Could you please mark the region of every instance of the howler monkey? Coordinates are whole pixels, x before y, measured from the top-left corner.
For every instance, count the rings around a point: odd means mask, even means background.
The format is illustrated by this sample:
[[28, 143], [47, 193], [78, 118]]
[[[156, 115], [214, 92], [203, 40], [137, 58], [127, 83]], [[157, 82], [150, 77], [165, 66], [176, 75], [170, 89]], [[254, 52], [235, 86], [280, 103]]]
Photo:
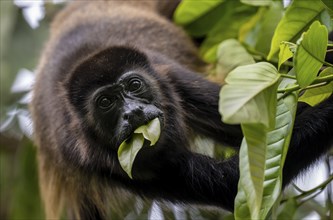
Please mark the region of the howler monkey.
[[[231, 146], [239, 147], [242, 137], [239, 126], [222, 124], [218, 109], [218, 98], [221, 86], [207, 80], [198, 73], [205, 69], [206, 65], [197, 55], [197, 50], [183, 31], [174, 25], [166, 18], [174, 7], [169, 1], [164, 5], [157, 1], [78, 1], [70, 4], [58, 15], [53, 23], [50, 40], [47, 44], [39, 65], [32, 106], [35, 134], [35, 141], [38, 147], [38, 155], [41, 192], [45, 206], [47, 218], [58, 218], [64, 205], [77, 219], [105, 219], [108, 196], [107, 192], [110, 187], [119, 186], [144, 197], [165, 199], [170, 201], [212, 205], [232, 210], [239, 176], [237, 155], [223, 162], [189, 151], [190, 140], [193, 133], [204, 135]], [[306, 106], [298, 112], [290, 148], [286, 161], [283, 174], [284, 185], [317, 159], [333, 145], [333, 96], [314, 108]], [[133, 180], [120, 167], [117, 156], [117, 147], [137, 128], [154, 118], [161, 120], [161, 135], [154, 148], [144, 147], [138, 154], [133, 167]]]

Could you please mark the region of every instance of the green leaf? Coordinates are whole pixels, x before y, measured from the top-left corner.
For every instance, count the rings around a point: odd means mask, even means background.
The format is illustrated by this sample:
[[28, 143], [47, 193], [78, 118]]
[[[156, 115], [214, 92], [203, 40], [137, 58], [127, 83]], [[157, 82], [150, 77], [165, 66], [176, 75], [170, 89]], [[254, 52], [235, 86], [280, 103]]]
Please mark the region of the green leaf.
[[251, 215], [248, 203], [247, 202], [247, 197], [245, 193], [244, 188], [241, 181], [239, 181], [238, 184], [238, 189], [237, 194], [235, 200], [235, 207], [234, 214], [235, 220], [247, 220], [251, 218]]
[[260, 219], [266, 219], [268, 213], [278, 199], [280, 195], [282, 188], [282, 176], [283, 168], [289, 145], [292, 133], [292, 129], [297, 105], [297, 96], [295, 93], [290, 95], [283, 100], [279, 101], [277, 106], [276, 123], [274, 130], [268, 132], [267, 137], [267, 149], [265, 161], [265, 176], [263, 186], [263, 198], [260, 210]]
[[271, 46], [271, 42], [276, 28], [283, 15], [283, 5], [279, 2], [273, 2], [268, 9], [256, 26], [255, 31], [256, 29], [258, 30], [251, 34], [253, 34], [252, 38], [255, 38], [255, 44], [254, 48], [262, 53], [266, 55], [269, 53]]
[[230, 73], [225, 80], [227, 84], [223, 86], [220, 93], [219, 110], [223, 118], [224, 122], [232, 124], [247, 123], [261, 123], [270, 128], [275, 122], [271, 120], [275, 114], [277, 84], [279, 77], [277, 70], [273, 65], [265, 62], [259, 63], [238, 67]]
[[251, 5], [256, 6], [270, 6], [268, 5], [272, 4], [273, 1], [271, 0], [240, 0], [242, 3]]
[[[245, 42], [251, 46], [255, 47], [254, 46], [255, 43], [250, 43], [249, 44], [249, 40], [245, 40], [250, 37], [247, 35], [251, 34], [252, 36], [252, 32], [256, 32], [254, 33], [258, 34], [256, 28], [255, 28], [257, 25], [263, 18], [267, 11], [267, 8], [265, 7], [260, 7], [256, 13], [246, 22], [239, 28], [239, 34], [238, 38], [241, 43]], [[250, 41], [252, 42], [252, 40]]]
[[217, 52], [219, 44], [215, 45], [210, 48], [203, 54], [202, 55], [203, 59], [207, 62], [209, 63], [213, 63], [217, 62]]
[[225, 0], [205, 1], [201, 1], [183, 0], [178, 6], [174, 14], [174, 20], [176, 24], [183, 26], [187, 25], [195, 21], [208, 13], [220, 4]]
[[298, 42], [298, 46], [295, 53], [294, 62], [294, 66], [296, 74], [297, 81], [301, 88], [305, 88], [307, 86], [311, 84], [316, 77], [319, 71], [323, 64], [325, 57], [328, 40], [328, 32], [326, 27], [316, 20], [310, 27], [308, 31], [304, 33], [302, 37]]
[[300, 0], [294, 0], [290, 6], [287, 10], [284, 16], [278, 25], [275, 31], [271, 45], [271, 49], [268, 56], [268, 58], [270, 61], [273, 57], [279, 50], [280, 43], [283, 41], [293, 42], [297, 36], [301, 34], [306, 27], [313, 22], [313, 21], [325, 8], [321, 1], [319, 0], [304, 1]]
[[282, 174], [283, 166], [287, 152], [291, 136], [293, 121], [296, 112], [297, 94], [292, 94], [284, 100], [280, 100], [276, 108], [277, 110], [273, 120], [276, 120], [275, 128], [271, 131], [261, 124], [242, 124], [242, 130], [245, 137], [242, 143], [239, 155], [240, 159], [240, 180], [238, 186], [238, 193], [235, 202], [235, 215], [236, 219], [265, 219], [269, 211], [277, 200], [280, 194], [282, 186]]
[[333, 13], [333, 1], [331, 0], [320, 0], [323, 2], [327, 9], [331, 10]]
[[144, 142], [144, 138], [142, 134], [133, 134], [132, 137], [125, 141], [121, 144], [118, 150], [118, 156], [119, 162], [122, 168], [128, 175], [132, 180], [132, 167], [137, 154], [138, 154], [139, 150], [143, 147]]
[[218, 62], [216, 68], [216, 73], [219, 78], [224, 79], [227, 74], [234, 69], [239, 66], [250, 64], [254, 64], [255, 62], [251, 55], [246, 51], [246, 50], [237, 40], [233, 39], [229, 39], [224, 41], [219, 45], [217, 54], [218, 60]]
[[[243, 196], [241, 193], [240, 197], [243, 198], [245, 193], [248, 208], [249, 206], [250, 216], [243, 216], [247, 219], [259, 219], [259, 213], [262, 201], [263, 193], [264, 171], [265, 166], [266, 148], [267, 127], [262, 124], [242, 124], [241, 126], [245, 138], [244, 138], [240, 149], [239, 156], [240, 160], [239, 164], [240, 172], [240, 178], [239, 182], [241, 188], [244, 193]], [[236, 219], [241, 219], [238, 217], [243, 215], [238, 212], [242, 211], [236, 207]], [[240, 208], [246, 211], [245, 207], [241, 206]]]
[[[300, 98], [299, 101], [304, 102], [312, 106], [314, 106], [320, 103], [329, 97], [333, 92], [333, 81], [330, 82], [330, 83], [324, 86], [319, 87], [307, 90], [305, 92]], [[327, 68], [321, 72], [320, 76], [325, 76], [332, 75], [333, 73], [333, 68], [331, 67], [329, 67]]]
[[150, 146], [155, 145], [158, 140], [160, 136], [161, 129], [160, 126], [160, 122], [158, 118], [151, 120], [147, 125], [143, 125], [136, 129], [130, 138], [121, 143], [120, 147], [118, 149], [118, 156], [119, 162], [124, 171], [128, 174], [128, 175], [132, 180], [132, 167], [135, 159], [137, 155], [140, 150], [144, 145], [144, 139], [149, 140], [150, 142]]
[[[196, 17], [196, 19], [191, 21], [191, 22], [183, 25], [185, 30], [191, 35], [197, 37], [202, 37], [208, 34], [221, 19], [223, 19], [223, 14], [221, 17], [221, 11], [223, 11], [225, 7], [225, 5], [224, 1], [220, 0], [217, 1], [204, 2], [194, 1], [187, 1], [186, 6], [186, 8], [184, 8], [185, 12], [184, 13], [188, 10], [191, 10], [192, 7], [194, 11], [198, 11], [201, 12], [200, 17]], [[201, 7], [202, 5], [206, 5], [207, 2], [209, 7], [210, 4], [217, 4], [213, 7], [209, 8], [209, 10], [202, 12], [201, 9], [205, 9], [205, 7]]]
[[151, 142], [150, 145], [151, 146], [155, 145], [159, 138], [161, 130], [160, 129], [160, 122], [158, 118], [156, 118], [152, 120], [146, 125], [141, 126], [134, 131], [134, 133], [138, 134], [142, 133], [145, 139], [150, 141]]
[[245, 43], [245, 44], [266, 56], [269, 52], [271, 45], [271, 41], [273, 37], [275, 29], [282, 17], [283, 13], [283, 7], [281, 2], [272, 2], [269, 7], [260, 7], [256, 14], [247, 22], [240, 28], [239, 33], [239, 38], [240, 42]]
[[294, 53], [296, 49], [296, 45], [292, 43], [283, 41], [282, 43], [281, 41], [280, 47], [279, 58], [278, 65], [278, 69], [280, 69], [280, 66], [286, 61], [292, 57], [293, 57]]
[[208, 33], [206, 38], [202, 44], [200, 48], [200, 54], [204, 56], [211, 48], [218, 45], [224, 40], [232, 38], [238, 38], [239, 29], [243, 23], [247, 21], [252, 15], [256, 13], [257, 9], [258, 8], [247, 5], [242, 4], [238, 1], [226, 1], [222, 6], [224, 7], [218, 12], [219, 18], [214, 26]]

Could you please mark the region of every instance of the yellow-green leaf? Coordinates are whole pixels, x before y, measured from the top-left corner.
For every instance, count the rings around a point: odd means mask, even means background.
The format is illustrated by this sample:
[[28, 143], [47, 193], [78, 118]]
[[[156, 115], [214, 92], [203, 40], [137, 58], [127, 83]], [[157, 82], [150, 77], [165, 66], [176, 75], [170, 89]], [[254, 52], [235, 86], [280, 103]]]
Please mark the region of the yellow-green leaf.
[[280, 67], [283, 63], [295, 55], [292, 53], [295, 52], [296, 48], [296, 45], [292, 43], [283, 41], [282, 43], [281, 41], [280, 47], [279, 58], [278, 65], [278, 69], [280, 69]]
[[304, 33], [302, 37], [298, 42], [298, 46], [295, 53], [294, 62], [294, 66], [296, 74], [297, 81], [301, 88], [305, 88], [307, 86], [311, 84], [316, 77], [319, 71], [323, 64], [325, 57], [328, 40], [328, 33], [327, 28], [323, 25], [321, 25], [319, 21], [315, 21], [310, 27], [308, 31]]
[[271, 49], [268, 56], [269, 61], [279, 50], [280, 43], [283, 41], [293, 42], [294, 39], [302, 33], [305, 28], [310, 25], [313, 21], [325, 8], [325, 7], [320, 0], [311, 0], [307, 1], [299, 0], [294, 0], [287, 10], [284, 16], [279, 23], [275, 31], [271, 45]]
[[223, 2], [225, 0], [204, 1], [183, 0], [178, 6], [174, 14], [174, 20], [176, 24], [184, 26], [189, 24], [193, 22], [203, 16]]
[[253, 16], [251, 15], [256, 14], [257, 8], [252, 6], [242, 4], [238, 1], [226, 1], [222, 6], [224, 7], [220, 10], [218, 14], [219, 18], [214, 25], [209, 31], [205, 39], [202, 43], [200, 47], [200, 55], [204, 55], [213, 47], [217, 48], [216, 46], [224, 40], [232, 38], [238, 38], [239, 29], [247, 20]]
[[270, 6], [268, 5], [272, 4], [273, 1], [271, 0], [241, 0], [242, 3], [256, 6]]
[[[333, 81], [330, 82], [330, 83], [324, 86], [319, 87], [307, 90], [305, 92], [300, 98], [299, 101], [304, 102], [312, 106], [314, 106], [320, 103], [329, 97], [333, 92]], [[320, 76], [324, 76], [333, 75], [333, 69], [332, 67], [328, 67], [330, 68], [327, 68], [321, 72]]]

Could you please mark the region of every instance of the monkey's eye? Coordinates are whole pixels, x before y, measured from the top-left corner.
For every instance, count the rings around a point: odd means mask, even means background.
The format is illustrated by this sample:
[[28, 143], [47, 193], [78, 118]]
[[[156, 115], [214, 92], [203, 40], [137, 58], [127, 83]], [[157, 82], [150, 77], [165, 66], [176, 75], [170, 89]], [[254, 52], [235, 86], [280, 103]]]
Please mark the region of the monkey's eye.
[[97, 99], [97, 104], [99, 108], [104, 109], [111, 108], [109, 107], [113, 104], [112, 103], [111, 99], [105, 96], [102, 96]]
[[128, 85], [128, 89], [130, 92], [134, 92], [140, 89], [142, 85], [142, 83], [139, 79], [135, 78], [135, 79], [130, 80]]

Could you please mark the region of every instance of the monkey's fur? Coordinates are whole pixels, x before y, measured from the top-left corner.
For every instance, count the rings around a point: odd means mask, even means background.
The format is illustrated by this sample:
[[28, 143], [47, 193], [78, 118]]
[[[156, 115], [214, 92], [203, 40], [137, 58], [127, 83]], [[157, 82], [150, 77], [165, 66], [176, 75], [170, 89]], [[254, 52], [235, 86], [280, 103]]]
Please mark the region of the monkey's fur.
[[[220, 86], [206, 80], [194, 72], [202, 72], [207, 66], [198, 56], [196, 48], [186, 34], [167, 19], [172, 13], [177, 1], [170, 5], [170, 1], [80, 1], [69, 4], [54, 20], [51, 31], [51, 35], [40, 62], [31, 106], [35, 131], [35, 142], [38, 147], [38, 156], [41, 193], [45, 205], [46, 217], [58, 219], [65, 207], [73, 217], [83, 219], [104, 219], [109, 207], [108, 201], [112, 194], [109, 189], [114, 186], [121, 186], [140, 195], [180, 202], [189, 202], [219, 206], [232, 210], [239, 176], [237, 156], [221, 163], [208, 157], [190, 152], [188, 139], [190, 131], [202, 134], [235, 147], [239, 146], [242, 136], [239, 127], [222, 124], [218, 111], [218, 97]], [[137, 158], [133, 167], [133, 180], [129, 179], [119, 165], [113, 146], [109, 146], [99, 137], [111, 135], [109, 131], [95, 132], [88, 126], [93, 126], [94, 118], [87, 108], [85, 100], [88, 92], [94, 87], [96, 78], [100, 77], [99, 84], [115, 83], [109, 79], [120, 74], [122, 67], [132, 66], [141, 66], [143, 70], [142, 76], [148, 81], [154, 96], [159, 102], [157, 107], [163, 111], [163, 125], [160, 139], [152, 151], [143, 149]], [[333, 97], [313, 109], [306, 107], [298, 113], [290, 149], [286, 161], [284, 172], [284, 185], [328, 150], [332, 144], [333, 116]]]
[[[86, 175], [64, 160], [59, 145], [59, 135], [54, 132], [67, 132], [68, 127], [75, 129], [78, 120], [75, 116], [67, 115], [60, 116], [59, 108], [71, 108], [64, 96], [65, 91], [62, 84], [66, 79], [68, 73], [82, 60], [93, 53], [113, 45], [131, 44], [139, 48], [141, 44], [146, 48], [160, 52], [190, 68], [200, 70], [204, 63], [198, 58], [196, 49], [186, 34], [180, 29], [171, 24], [164, 16], [169, 17], [179, 1], [78, 1], [70, 4], [56, 16], [51, 27], [50, 38], [40, 60], [32, 105], [35, 133], [35, 142], [38, 147], [39, 181], [47, 219], [55, 219], [59, 218], [64, 205], [71, 207], [78, 218], [80, 206], [85, 202], [84, 196], [92, 198], [97, 206], [103, 210], [105, 205], [106, 184], [99, 179], [95, 179], [92, 175]], [[77, 140], [74, 140], [73, 148], [79, 153], [83, 160], [89, 160], [88, 156], [85, 151], [85, 137], [77, 130]], [[68, 125], [68, 116], [72, 119], [72, 124]]]

